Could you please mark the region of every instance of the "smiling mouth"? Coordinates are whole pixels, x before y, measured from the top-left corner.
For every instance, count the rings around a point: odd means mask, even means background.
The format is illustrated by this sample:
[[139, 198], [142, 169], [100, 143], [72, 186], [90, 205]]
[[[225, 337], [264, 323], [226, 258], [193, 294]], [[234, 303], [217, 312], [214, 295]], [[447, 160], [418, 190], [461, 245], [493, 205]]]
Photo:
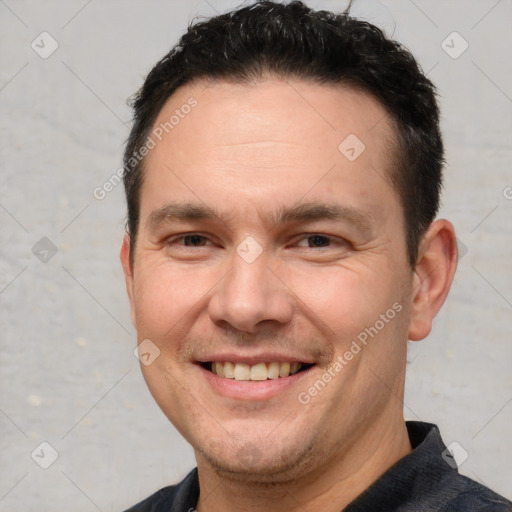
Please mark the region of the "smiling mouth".
[[294, 362], [263, 362], [251, 365], [243, 363], [238, 363], [213, 361], [211, 362], [200, 363], [202, 367], [222, 378], [240, 381], [256, 381], [275, 380], [281, 378], [285, 378], [305, 370], [313, 366], [313, 364]]

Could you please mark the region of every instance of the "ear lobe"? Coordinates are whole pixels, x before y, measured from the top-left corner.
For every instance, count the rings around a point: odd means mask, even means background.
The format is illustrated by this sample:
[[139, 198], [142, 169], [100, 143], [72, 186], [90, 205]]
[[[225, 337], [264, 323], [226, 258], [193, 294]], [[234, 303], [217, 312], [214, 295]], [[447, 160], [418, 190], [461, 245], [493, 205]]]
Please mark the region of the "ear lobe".
[[132, 323], [136, 329], [136, 320], [134, 298], [134, 290], [133, 267], [131, 262], [130, 253], [130, 238], [128, 234], [125, 234], [122, 244], [120, 254], [120, 258], [124, 273], [127, 293], [130, 303], [131, 317]]
[[450, 289], [456, 269], [458, 253], [454, 227], [450, 222], [444, 219], [440, 219], [433, 222], [425, 234], [420, 245], [417, 263], [414, 270], [411, 317], [408, 336], [410, 340], [416, 341], [424, 339], [431, 331], [433, 320], [444, 303]]

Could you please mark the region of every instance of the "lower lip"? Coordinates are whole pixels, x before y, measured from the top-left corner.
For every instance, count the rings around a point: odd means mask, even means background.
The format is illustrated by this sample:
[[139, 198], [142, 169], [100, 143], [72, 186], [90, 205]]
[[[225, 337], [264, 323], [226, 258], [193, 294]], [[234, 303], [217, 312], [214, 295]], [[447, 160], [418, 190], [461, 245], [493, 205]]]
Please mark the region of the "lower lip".
[[216, 374], [204, 368], [200, 365], [196, 365], [210, 385], [218, 394], [231, 398], [239, 400], [256, 400], [261, 401], [269, 399], [288, 390], [302, 381], [306, 376], [314, 367], [308, 368], [293, 375], [276, 379], [268, 379], [264, 381], [241, 381], [220, 377]]

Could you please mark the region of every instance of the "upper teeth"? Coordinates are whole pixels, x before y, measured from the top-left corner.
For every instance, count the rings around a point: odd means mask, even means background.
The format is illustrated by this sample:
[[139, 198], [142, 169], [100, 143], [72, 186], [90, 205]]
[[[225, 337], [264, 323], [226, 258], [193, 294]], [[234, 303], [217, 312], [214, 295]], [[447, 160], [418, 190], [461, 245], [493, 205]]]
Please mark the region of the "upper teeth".
[[252, 365], [241, 363], [221, 362], [212, 362], [211, 367], [212, 372], [221, 377], [238, 380], [244, 380], [261, 381], [269, 379], [276, 379], [280, 377], [287, 377], [296, 373], [301, 369], [302, 365], [301, 363], [280, 362], [260, 363]]

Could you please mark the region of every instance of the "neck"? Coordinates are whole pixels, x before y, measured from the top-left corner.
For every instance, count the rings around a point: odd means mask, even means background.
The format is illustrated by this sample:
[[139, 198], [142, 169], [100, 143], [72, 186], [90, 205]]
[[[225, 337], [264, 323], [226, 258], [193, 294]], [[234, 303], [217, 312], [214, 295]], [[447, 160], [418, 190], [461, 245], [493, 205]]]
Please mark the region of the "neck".
[[344, 508], [373, 483], [388, 469], [412, 450], [403, 418], [398, 416], [396, 423], [372, 426], [349, 447], [341, 453], [333, 453], [328, 460], [320, 461], [313, 470], [289, 481], [273, 485], [229, 479], [219, 474], [201, 457], [197, 456], [200, 490], [200, 495], [197, 507], [197, 512], [233, 512], [242, 510], [249, 512], [275, 512], [286, 510], [291, 512], [307, 510], [321, 510], [325, 512], [338, 512]]

